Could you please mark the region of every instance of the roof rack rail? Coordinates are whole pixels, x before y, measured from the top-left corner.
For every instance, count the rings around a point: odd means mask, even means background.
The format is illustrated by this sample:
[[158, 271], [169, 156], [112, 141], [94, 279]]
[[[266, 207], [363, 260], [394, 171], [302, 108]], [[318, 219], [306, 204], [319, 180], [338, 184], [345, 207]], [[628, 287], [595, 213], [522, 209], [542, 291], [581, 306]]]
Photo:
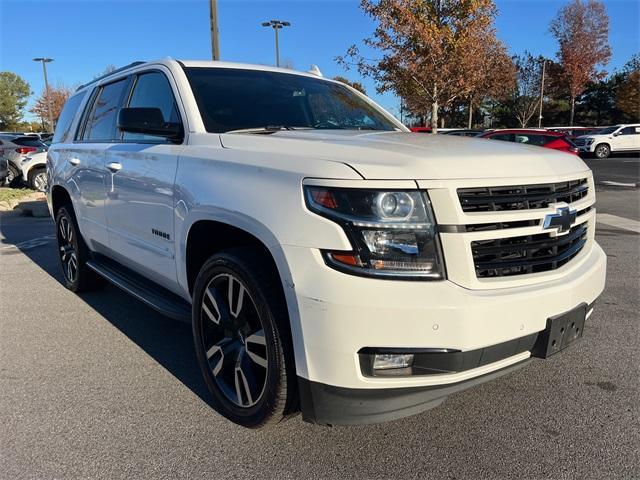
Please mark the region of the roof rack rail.
[[98, 77], [80, 86], [75, 90], [78, 91], [86, 87], [107, 77], [120, 72], [139, 65], [147, 63], [143, 61], [136, 61], [122, 67], [116, 69]]

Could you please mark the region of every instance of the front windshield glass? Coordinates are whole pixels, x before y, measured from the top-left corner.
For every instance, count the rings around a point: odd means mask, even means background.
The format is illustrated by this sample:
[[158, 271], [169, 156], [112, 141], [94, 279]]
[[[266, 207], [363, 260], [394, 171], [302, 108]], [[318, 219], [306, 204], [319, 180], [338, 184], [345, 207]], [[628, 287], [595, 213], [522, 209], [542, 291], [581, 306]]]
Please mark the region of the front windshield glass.
[[206, 130], [213, 133], [220, 133], [253, 128], [294, 128], [366, 130], [394, 130], [398, 128], [383, 113], [342, 85], [306, 76], [267, 71], [221, 68], [186, 67], [185, 71], [196, 99]]
[[620, 127], [616, 126], [613, 126], [615, 127], [609, 127], [599, 130], [592, 134], [598, 135], [601, 135], [610, 134], [614, 132]]

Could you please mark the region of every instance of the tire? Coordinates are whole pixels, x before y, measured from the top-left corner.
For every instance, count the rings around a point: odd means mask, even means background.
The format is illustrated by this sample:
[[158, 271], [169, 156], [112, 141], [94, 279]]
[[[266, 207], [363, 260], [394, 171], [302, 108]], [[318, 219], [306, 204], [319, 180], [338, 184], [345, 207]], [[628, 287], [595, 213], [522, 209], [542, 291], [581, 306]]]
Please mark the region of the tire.
[[70, 205], [65, 205], [58, 210], [56, 217], [56, 232], [58, 252], [58, 256], [63, 274], [65, 287], [76, 293], [92, 290], [104, 284], [103, 279], [86, 265], [87, 262], [90, 258], [90, 252], [80, 234], [74, 212]]
[[296, 377], [288, 316], [284, 296], [277, 273], [252, 249], [226, 250], [210, 257], [201, 269], [195, 283], [192, 315], [194, 340], [197, 360], [212, 398], [212, 406], [219, 413], [236, 424], [250, 428], [260, 428], [275, 425], [297, 409]]
[[17, 168], [10, 163], [12, 162], [8, 162], [8, 174], [5, 181], [8, 186], [14, 187], [19, 185], [21, 175]]
[[41, 168], [34, 168], [30, 171], [28, 175], [29, 183], [30, 188], [37, 191], [42, 192], [47, 192], [48, 180], [46, 170], [46, 168], [39, 167]]
[[602, 143], [603, 144], [598, 144], [595, 148], [594, 153], [595, 157], [599, 159], [605, 159], [609, 157], [610, 153], [610, 148], [608, 144]]

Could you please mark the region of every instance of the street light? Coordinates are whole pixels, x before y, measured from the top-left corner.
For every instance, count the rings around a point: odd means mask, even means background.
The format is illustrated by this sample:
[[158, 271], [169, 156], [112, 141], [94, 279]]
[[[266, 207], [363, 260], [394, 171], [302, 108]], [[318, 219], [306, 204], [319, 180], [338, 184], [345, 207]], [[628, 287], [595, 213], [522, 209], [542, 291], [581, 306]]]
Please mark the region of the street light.
[[542, 128], [543, 112], [544, 85], [545, 79], [546, 59], [542, 57], [542, 72], [541, 77], [540, 94], [539, 115], [538, 124], [538, 128]]
[[275, 39], [276, 61], [276, 66], [279, 67], [280, 65], [279, 51], [278, 30], [284, 28], [282, 27], [287, 27], [291, 26], [290, 22], [277, 20], [271, 20], [260, 24], [264, 27], [272, 27], [275, 32]]
[[52, 62], [53, 58], [39, 57], [32, 60], [34, 61], [41, 62], [43, 67], [44, 80], [45, 84], [45, 95], [47, 99], [48, 118], [49, 124], [51, 131], [53, 131], [53, 121], [52, 114], [51, 101], [48, 83], [47, 72], [46, 67], [46, 63]]

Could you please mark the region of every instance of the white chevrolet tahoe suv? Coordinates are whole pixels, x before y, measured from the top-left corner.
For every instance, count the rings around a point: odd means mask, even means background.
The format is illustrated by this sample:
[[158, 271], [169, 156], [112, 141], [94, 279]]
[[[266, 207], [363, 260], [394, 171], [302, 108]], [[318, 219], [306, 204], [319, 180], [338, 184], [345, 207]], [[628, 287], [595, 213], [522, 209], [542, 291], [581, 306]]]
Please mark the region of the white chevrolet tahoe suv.
[[640, 152], [640, 124], [625, 124], [605, 128], [595, 133], [577, 137], [574, 142], [581, 153], [591, 154], [600, 159], [608, 158], [612, 152], [619, 153], [627, 153]]
[[80, 88], [63, 109], [48, 156], [49, 206], [56, 223], [59, 256], [67, 288], [77, 292], [98, 286], [104, 278], [161, 312], [192, 324], [197, 359], [216, 410], [236, 423], [252, 428], [272, 424], [300, 410], [304, 420], [321, 424], [350, 424], [378, 422], [413, 414], [440, 404], [449, 394], [515, 370], [534, 357], [546, 358], [578, 340], [605, 282], [606, 255], [595, 241], [595, 190], [591, 172], [578, 157], [542, 148], [464, 138], [415, 135], [376, 104], [349, 87], [313, 74], [253, 65], [168, 60], [132, 64]]

